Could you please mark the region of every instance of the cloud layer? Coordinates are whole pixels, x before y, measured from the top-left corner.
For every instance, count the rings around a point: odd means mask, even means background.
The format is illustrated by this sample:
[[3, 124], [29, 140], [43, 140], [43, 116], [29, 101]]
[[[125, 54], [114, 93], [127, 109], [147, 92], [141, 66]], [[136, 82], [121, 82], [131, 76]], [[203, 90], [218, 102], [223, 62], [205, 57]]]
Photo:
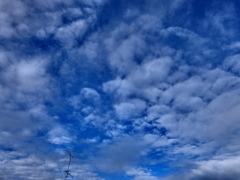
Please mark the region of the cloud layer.
[[121, 1], [117, 2], [109, 0], [55, 0], [13, 1], [1, 0], [0, 5], [0, 127], [0, 179], [64, 179], [68, 161], [68, 149], [75, 155], [69, 172], [77, 179], [98, 180], [117, 179], [150, 180], [173, 179], [194, 180], [219, 179], [233, 179], [240, 178], [240, 174], [238, 169], [240, 153], [239, 139], [240, 133], [239, 117], [240, 113], [240, 83], [239, 72], [240, 68], [239, 23], [239, 3], [233, 0], [207, 3], [194, 0], [155, 1], [139, 0]]

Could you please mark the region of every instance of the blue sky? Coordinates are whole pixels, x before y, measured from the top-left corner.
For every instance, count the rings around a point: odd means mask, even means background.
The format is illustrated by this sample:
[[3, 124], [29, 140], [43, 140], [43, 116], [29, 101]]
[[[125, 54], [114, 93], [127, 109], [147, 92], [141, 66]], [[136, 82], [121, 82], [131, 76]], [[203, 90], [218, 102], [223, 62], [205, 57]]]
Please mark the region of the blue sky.
[[240, 5], [239, 1], [229, 0], [200, 1], [196, 0], [123, 0], [119, 1], [109, 0], [0, 0], [0, 7], [0, 172], [0, 179], [39, 180], [53, 179], [58, 180], [64, 179], [69, 157], [67, 151], [73, 152], [73, 160], [70, 167], [70, 173], [74, 176], [73, 180], [171, 180], [175, 179], [190, 180], [233, 180], [240, 179], [240, 144], [240, 30]]

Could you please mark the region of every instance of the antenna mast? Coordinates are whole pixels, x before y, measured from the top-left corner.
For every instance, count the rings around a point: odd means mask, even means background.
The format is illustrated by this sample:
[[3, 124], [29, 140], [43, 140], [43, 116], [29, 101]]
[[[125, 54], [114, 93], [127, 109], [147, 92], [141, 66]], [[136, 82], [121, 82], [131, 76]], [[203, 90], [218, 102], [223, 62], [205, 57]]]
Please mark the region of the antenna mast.
[[70, 164], [73, 157], [72, 153], [71, 152], [67, 150], [67, 151], [69, 155], [69, 159], [68, 166], [66, 171], [64, 171], [66, 174], [66, 180], [68, 177], [69, 176], [73, 178], [73, 176], [69, 173], [70, 169]]

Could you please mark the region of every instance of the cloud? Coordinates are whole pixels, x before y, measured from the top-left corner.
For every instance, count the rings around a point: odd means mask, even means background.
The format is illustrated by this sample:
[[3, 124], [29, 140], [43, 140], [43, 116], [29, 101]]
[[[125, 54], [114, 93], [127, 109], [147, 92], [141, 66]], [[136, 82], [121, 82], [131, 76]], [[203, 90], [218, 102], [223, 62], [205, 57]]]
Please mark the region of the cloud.
[[238, 55], [231, 56], [225, 59], [223, 65], [223, 66], [226, 70], [230, 70], [234, 73], [237, 73], [238, 74], [240, 68], [240, 64], [239, 64], [238, 60], [240, 56], [237, 54]]
[[[207, 30], [209, 33], [209, 28], [211, 33], [211, 30], [215, 30], [218, 34], [223, 35], [223, 37], [233, 37], [234, 35], [235, 30], [234, 26], [234, 22], [236, 22], [235, 15], [236, 10], [235, 10], [234, 6], [231, 2], [228, 4], [222, 4], [218, 5], [220, 9], [216, 11], [216, 10], [213, 9], [207, 12], [205, 22], [203, 23], [205, 30]], [[217, 4], [213, 3], [212, 6], [217, 6]], [[226, 23], [223, 22], [228, 22]]]
[[70, 133], [68, 131], [61, 127], [54, 127], [54, 128], [50, 130], [48, 134], [49, 136], [48, 141], [52, 143], [57, 145], [66, 144], [72, 143], [74, 140], [74, 138], [70, 136]]
[[19, 90], [23, 92], [33, 92], [40, 88], [44, 87], [44, 86], [48, 85], [49, 81], [49, 79], [44, 71], [45, 68], [43, 67], [45, 66], [44, 61], [39, 60], [41, 59], [35, 59], [37, 60], [26, 62], [28, 61], [22, 61], [11, 66], [9, 68], [7, 71], [8, 72], [4, 74], [6, 80], [7, 78], [9, 82], [15, 80]]
[[72, 168], [71, 173], [74, 177], [75, 178], [90, 180], [104, 180], [103, 178], [99, 177], [97, 173], [95, 173], [93, 168], [87, 164], [82, 164], [80, 165], [72, 165], [71, 170]]
[[239, 165], [239, 158], [238, 156], [236, 157], [232, 157], [225, 159], [220, 159], [212, 160], [205, 162], [200, 162], [198, 163], [199, 165], [198, 169], [195, 169], [192, 171], [193, 175], [193, 179], [217, 179], [221, 180], [222, 179], [235, 179], [240, 177], [240, 174], [237, 168]]
[[230, 157], [226, 156], [224, 157], [219, 156], [207, 161], [202, 161], [196, 162], [192, 168], [188, 171], [186, 171], [183, 173], [172, 177], [164, 178], [162, 178], [168, 180], [178, 178], [189, 180], [203, 180], [207, 179], [212, 180], [212, 179], [221, 180], [226, 179], [233, 180], [240, 177], [240, 176], [239, 172], [237, 168], [239, 164], [239, 156], [234, 156]]
[[[166, 139], [157, 138], [154, 147], [159, 147], [166, 146], [170, 148], [163, 153], [175, 153], [175, 158], [199, 156], [209, 158], [216, 148], [220, 147], [223, 154], [230, 150], [237, 152], [236, 139], [239, 127], [236, 127], [237, 119], [234, 117], [237, 113], [238, 106], [235, 100], [226, 100], [231, 97], [238, 97], [236, 91], [239, 85], [239, 77], [226, 71], [232, 70], [237, 74], [237, 66], [232, 67], [237, 64], [234, 59], [238, 57], [223, 58], [217, 67], [211, 66], [204, 60], [212, 56], [214, 51], [209, 46], [210, 39], [205, 39], [190, 30], [178, 27], [169, 27], [161, 31], [161, 34], [164, 38], [178, 36], [178, 41], [184, 44], [180, 46], [181, 52], [176, 50], [174, 46], [164, 47], [161, 55], [152, 53], [146, 57], [142, 56], [142, 60], [136, 64], [129, 65], [131, 72], [125, 71], [122, 77], [122, 72], [118, 72], [115, 78], [103, 84], [103, 90], [107, 93], [113, 94], [117, 100], [121, 102], [114, 105], [116, 111], [119, 119], [131, 117], [138, 111], [130, 111], [134, 108], [128, 103], [132, 96], [140, 98], [142, 100], [150, 102], [147, 106], [147, 116], [137, 117], [133, 120], [135, 130], [144, 129], [139, 127], [151, 127], [152, 129], [163, 127], [167, 129]], [[201, 56], [196, 56], [198, 49], [202, 49]], [[235, 126], [236, 128], [232, 132], [230, 137], [228, 132]], [[171, 143], [176, 143], [175, 148], [171, 147]], [[131, 63], [131, 58], [128, 58], [128, 63]], [[229, 14], [229, 18], [232, 18], [232, 14]], [[114, 72], [116, 68], [111, 66]], [[150, 121], [152, 125], [146, 125]], [[174, 141], [169, 141], [169, 139], [174, 139]], [[142, 40], [146, 37], [141, 36]], [[220, 141], [226, 138], [226, 141]], [[184, 56], [180, 55], [184, 52]], [[231, 139], [230, 143], [227, 139]], [[203, 67], [198, 65], [203, 64]], [[219, 25], [217, 28], [221, 29]]]
[[134, 176], [134, 180], [158, 180], [159, 178], [152, 176], [151, 173], [146, 170], [146, 169], [139, 168], [133, 169], [135, 168], [131, 169], [127, 171], [127, 175], [132, 176]]
[[[170, 70], [172, 63], [172, 62], [171, 58], [167, 57], [147, 61], [140, 66], [136, 66], [128, 75], [125, 79], [121, 79], [118, 77], [114, 80], [112, 80], [103, 84], [103, 89], [106, 93], [107, 92], [115, 93], [123, 99], [127, 98], [134, 94], [142, 94], [145, 88], [148, 88], [151, 90], [154, 88], [149, 85], [154, 85], [159, 83], [164, 82], [164, 78], [167, 78], [167, 76]], [[148, 97], [147, 89], [146, 89], [144, 94]], [[156, 87], [155, 89], [156, 93], [158, 93], [158, 89]]]
[[[48, 179], [55, 179], [59, 180], [65, 178], [64, 170], [66, 170], [68, 162], [67, 153], [64, 153], [60, 156], [59, 154], [46, 152], [43, 154], [35, 151], [35, 153], [30, 155], [24, 152], [20, 153], [20, 152], [9, 151], [7, 152], [2, 152], [2, 155], [5, 159], [0, 166], [1, 172], [0, 178], [5, 179], [12, 179], [16, 178], [21, 179], [37, 179], [41, 180]], [[98, 177], [98, 176], [89, 165], [82, 163], [78, 165], [74, 162], [72, 162], [70, 168], [70, 173], [76, 178], [83, 178], [89, 180], [103, 180], [103, 178]]]
[[119, 118], [120, 119], [127, 120], [132, 117], [136, 117], [140, 116], [142, 112], [146, 109], [147, 106], [145, 102], [139, 99], [133, 99], [128, 102], [126, 102], [116, 105], [115, 106], [116, 113]]
[[56, 34], [56, 39], [58, 39], [62, 44], [65, 48], [72, 48], [72, 46], [77, 46], [78, 40], [80, 38], [85, 34], [88, 27], [87, 23], [83, 20], [78, 20], [80, 21], [73, 22], [72, 24], [62, 27], [59, 28]]
[[[46, 179], [50, 178], [61, 179], [61, 176], [56, 176], [55, 172], [60, 170], [58, 165], [53, 159], [49, 160], [46, 160], [45, 157], [40, 158], [35, 156], [36, 155], [33, 155], [22, 158], [13, 159], [9, 161], [7, 161], [1, 165], [1, 172], [2, 172], [0, 176], [2, 179], [7, 179], [11, 178], [12, 179], [17, 178], [22, 179], [27, 178], [32, 180], [33, 179]], [[47, 172], [47, 171], [43, 173], [44, 170], [48, 170], [50, 172]]]
[[167, 76], [168, 75], [172, 65], [172, 61], [171, 58], [167, 57], [162, 57], [164, 58], [155, 59], [157, 60], [154, 59], [141, 65], [140, 68], [135, 71], [132, 71], [130, 76], [129, 74], [129, 77], [130, 81], [138, 87], [142, 85], [146, 85], [147, 86], [150, 84], [154, 84], [162, 82]]
[[[19, 32], [23, 31], [23, 32], [27, 30], [27, 28], [24, 22], [22, 22], [18, 21], [22, 19], [26, 16], [27, 12], [27, 9], [25, 5], [20, 1], [14, 1], [14, 3], [13, 4], [8, 2], [9, 1], [1, 1], [0, 6], [1, 6], [1, 10], [0, 17], [2, 24], [3, 24], [0, 29], [0, 37], [3, 38], [9, 38], [16, 37], [19, 33]], [[19, 22], [20, 23], [16, 25], [16, 29], [10, 24], [15, 22]], [[12, 9], [15, 9], [15, 11], [12, 11]]]
[[138, 163], [140, 157], [144, 154], [147, 149], [147, 144], [146, 142], [138, 141], [142, 138], [140, 137], [122, 137], [124, 138], [116, 139], [113, 143], [107, 144], [101, 148], [97, 155], [98, 155], [94, 161], [95, 166], [101, 170], [105, 172], [111, 173], [116, 172], [122, 172], [126, 171], [131, 167]]
[[[133, 60], [136, 55], [141, 53], [141, 48], [142, 50], [144, 46], [143, 42], [140, 37], [136, 36], [137, 35], [133, 35], [129, 37], [129, 38], [122, 42], [121, 43], [119, 47], [117, 47], [117, 50], [113, 51], [114, 52], [110, 54], [109, 60], [110, 66], [118, 71], [119, 73], [124, 74], [127, 72], [128, 72], [135, 66], [135, 62]], [[111, 49], [110, 51], [112, 51]]]
[[[57, 27], [61, 28], [70, 27], [66, 31], [65, 36], [73, 28], [79, 27], [84, 20], [64, 26], [61, 21], [61, 17], [65, 12], [67, 15], [68, 7], [64, 12], [55, 7], [61, 5], [65, 6], [72, 5], [74, 2], [52, 1], [35, 1], [30, 3], [20, 2], [14, 2], [10, 4], [6, 1], [1, 1], [1, 17], [3, 24], [0, 29], [0, 35], [5, 44], [1, 49], [1, 55], [0, 59], [1, 69], [0, 87], [1, 91], [0, 100], [1, 108], [1, 153], [5, 159], [3, 160], [0, 168], [2, 173], [0, 178], [7, 179], [60, 179], [64, 176], [62, 172], [63, 163], [59, 163], [61, 158], [50, 159], [60, 155], [54, 150], [60, 147], [65, 148], [75, 140], [75, 136], [69, 133], [65, 126], [62, 126], [59, 120], [58, 115], [49, 113], [58, 102], [59, 88], [57, 80], [52, 73], [53, 63], [56, 53], [52, 47], [56, 45], [58, 39], [54, 39], [53, 34], [57, 33]], [[94, 99], [99, 100], [94, 91], [86, 88], [82, 90], [88, 99], [92, 94]], [[82, 177], [89, 179], [100, 179], [88, 170]], [[72, 19], [82, 17], [81, 13], [76, 11], [72, 13]], [[49, 147], [55, 147], [51, 154], [47, 153]], [[48, 50], [52, 52], [52, 55], [48, 54]], [[78, 32], [76, 36], [82, 36]], [[44, 161], [47, 161], [46, 165]]]
[[69, 101], [71, 105], [72, 106], [76, 109], [81, 108], [86, 112], [88, 111], [87, 108], [82, 106], [88, 105], [86, 106], [90, 107], [88, 109], [92, 106], [94, 107], [98, 105], [100, 102], [101, 97], [100, 97], [99, 93], [95, 90], [90, 88], [82, 88], [79, 94], [73, 96], [69, 98]]
[[[74, 151], [74, 159], [70, 169], [75, 178], [98, 180], [119, 174], [124, 179], [146, 180], [164, 179], [164, 167], [168, 168], [169, 179], [229, 179], [240, 176], [236, 169], [239, 158], [239, 93], [240, 80], [239, 76], [238, 23], [238, 4], [232, 1], [227, 3], [207, 3], [194, 1], [176, 0], [170, 2], [162, 0], [158, 1], [135, 0], [118, 2], [102, 0], [81, 1], [43, 0], [11, 2], [4, 0], [0, 2], [0, 18], [1, 22], [0, 33], [1, 44], [0, 53], [0, 115], [1, 119], [0, 130], [0, 168], [2, 173], [0, 179], [63, 179], [69, 156], [63, 152], [67, 149]], [[173, 174], [176, 169], [179, 173]], [[158, 165], [164, 166], [156, 169]]]
[[225, 47], [228, 48], [232, 50], [239, 49], [240, 47], [240, 42], [235, 42], [231, 43], [229, 46]]
[[100, 97], [101, 96], [97, 93], [98, 92], [93, 89], [89, 88], [83, 88], [81, 91], [82, 96], [83, 96], [88, 99], [92, 99], [93, 101], [96, 100], [94, 101], [99, 101]]
[[130, 96], [132, 93], [132, 92], [136, 91], [135, 87], [127, 80], [125, 79], [120, 79], [118, 76], [116, 79], [112, 80], [109, 81], [104, 83], [103, 86], [103, 91], [109, 93], [113, 93], [113, 94], [117, 93], [115, 94], [122, 99], [126, 99], [125, 98]]

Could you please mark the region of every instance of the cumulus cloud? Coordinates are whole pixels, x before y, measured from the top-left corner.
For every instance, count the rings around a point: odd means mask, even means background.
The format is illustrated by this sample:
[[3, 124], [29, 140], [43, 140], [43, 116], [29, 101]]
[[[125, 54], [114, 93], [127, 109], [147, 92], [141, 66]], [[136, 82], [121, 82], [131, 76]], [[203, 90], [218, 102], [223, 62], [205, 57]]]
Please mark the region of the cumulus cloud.
[[133, 99], [128, 102], [126, 102], [119, 104], [115, 105], [115, 107], [116, 113], [119, 118], [119, 119], [128, 120], [132, 117], [136, 117], [141, 116], [141, 113], [145, 110], [147, 106], [145, 102], [139, 99]]
[[[76, 178], [95, 180], [103, 179], [112, 173], [123, 174], [123, 178], [139, 180], [163, 179], [162, 169], [154, 170], [153, 165], [168, 161], [172, 168], [179, 167], [179, 172], [166, 178], [193, 180], [198, 179], [232, 179], [240, 176], [237, 169], [239, 158], [239, 107], [240, 67], [239, 60], [238, 18], [237, 3], [232, 1], [227, 3], [208, 3], [182, 0], [166, 1], [148, 1], [144, 0], [134, 1], [83, 0], [79, 1], [71, 0], [15, 1], [11, 2], [4, 0], [0, 2], [0, 37], [1, 41], [0, 54], [0, 118], [0, 168], [2, 173], [0, 179], [63, 179], [68, 158], [64, 150], [69, 149], [76, 151], [76, 162], [71, 165], [70, 172]], [[175, 170], [169, 170], [169, 175]]]
[[130, 176], [134, 176], [134, 178], [132, 179], [137, 180], [158, 180], [159, 178], [152, 176], [150, 172], [149, 173], [146, 169], [138, 168], [133, 169], [135, 168], [128, 170], [126, 174]]
[[238, 60], [240, 57], [238, 54], [237, 55], [231, 56], [225, 59], [223, 65], [224, 69], [229, 70], [230, 70], [234, 73], [237, 73], [238, 75], [239, 71], [240, 65]]
[[[82, 88], [79, 94], [73, 96], [69, 98], [70, 105], [77, 109], [80, 108], [84, 109], [85, 112], [87, 112], [87, 111], [86, 107], [82, 107], [85, 105], [90, 106], [95, 106], [100, 103], [100, 97], [99, 93], [95, 90], [90, 88]], [[88, 110], [90, 108], [89, 106]]]
[[238, 170], [237, 168], [239, 164], [239, 156], [228, 156], [222, 157], [224, 156], [219, 156], [207, 161], [200, 161], [195, 163], [189, 171], [185, 171], [184, 173], [173, 176], [174, 177], [162, 178], [165, 180], [169, 180], [173, 179], [178, 178], [189, 180], [200, 180], [209, 179], [209, 180], [213, 179], [220, 180], [227, 179], [231, 180], [238, 179], [240, 175]]
[[[29, 156], [22, 158], [19, 153], [17, 159], [14, 159], [8, 160], [3, 164], [1, 166], [1, 170], [2, 172], [0, 176], [3, 179], [13, 179], [17, 177], [17, 178], [22, 179], [26, 178], [29, 179], [46, 179], [50, 178], [61, 179], [61, 176], [56, 176], [55, 172], [60, 170], [60, 169], [57, 163], [53, 160], [46, 160], [46, 157], [42, 157], [40, 158], [34, 155]], [[46, 168], [50, 172], [45, 172]], [[21, 155], [24, 156], [24, 154]]]
[[239, 158], [238, 156], [236, 157], [232, 157], [221, 159], [212, 160], [198, 163], [199, 167], [196, 169], [192, 170], [192, 174], [191, 176], [196, 179], [219, 179], [235, 179], [240, 177], [240, 174], [237, 168], [239, 165]]
[[[187, 63], [180, 54], [187, 50], [183, 48], [181, 53], [169, 48], [164, 51], [167, 55], [163, 53], [162, 57], [156, 59], [148, 55], [148, 57], [142, 57], [141, 63], [129, 65], [131, 72], [126, 72], [123, 77], [120, 72], [116, 78], [107, 82], [102, 86], [105, 92], [114, 94], [121, 103], [114, 106], [119, 119], [130, 117], [131, 114], [134, 118], [134, 115], [138, 110], [130, 111], [134, 108], [128, 103], [132, 96], [138, 97], [145, 101], [150, 101], [147, 108], [147, 116], [142, 114], [141, 120], [135, 118], [134, 123], [135, 129], [139, 129], [140, 123], [147, 124], [149, 120], [152, 124], [146, 126], [154, 128], [165, 127], [167, 130], [166, 136], [175, 141], [170, 141], [159, 138], [154, 139], [156, 142], [154, 147], [163, 146], [171, 147], [171, 143], [178, 143], [171, 151], [177, 157], [181, 156], [192, 157], [196, 156], [209, 157], [211, 153], [220, 146], [223, 154], [231, 149], [231, 151], [238, 151], [236, 146], [239, 127], [236, 127], [238, 119], [234, 117], [237, 113], [238, 106], [237, 102], [229, 97], [238, 97], [236, 91], [239, 87], [239, 78], [234, 75], [237, 71], [237, 62], [235, 62], [236, 56], [229, 57], [225, 60], [221, 59], [223, 63], [214, 69], [207, 65], [203, 67], [198, 67], [197, 64], [204, 62], [201, 58], [212, 57], [211, 49], [207, 47], [203, 47], [209, 43], [209, 39], [205, 39], [193, 32], [189, 30], [177, 27], [171, 27], [162, 30], [161, 35], [165, 38], [174, 36], [178, 36], [180, 42], [185, 41], [189, 43], [187, 47], [193, 50], [188, 55], [192, 62]], [[205, 50], [201, 56], [196, 57], [194, 47], [201, 47]], [[183, 64], [179, 67], [176, 67], [176, 63]], [[231, 128], [231, 137], [228, 136]], [[234, 17], [229, 13], [229, 18]], [[130, 64], [132, 59], [128, 58]], [[231, 70], [233, 74], [226, 71]], [[215, 27], [221, 29], [219, 25]], [[191, 143], [187, 146], [185, 143]], [[224, 33], [222, 28], [221, 33]], [[215, 143], [208, 143], [213, 141]]]
[[72, 48], [72, 46], [77, 46], [77, 41], [79, 37], [81, 38], [86, 32], [86, 31], [88, 27], [87, 23], [83, 20], [78, 20], [80, 21], [74, 22], [72, 24], [62, 27], [61, 27], [57, 30], [56, 37], [63, 45], [64, 47], [68, 48]]
[[50, 130], [48, 134], [49, 134], [48, 142], [49, 140], [51, 143], [59, 145], [68, 143], [69, 144], [70, 142], [71, 144], [74, 139], [71, 137], [69, 132], [61, 127], [55, 127], [51, 130]]
[[[1, 46], [0, 69], [0, 84], [1, 94], [0, 98], [1, 110], [1, 154], [3, 159], [1, 165], [1, 179], [61, 179], [64, 177], [63, 170], [65, 163], [61, 163], [61, 157], [56, 149], [63, 148], [74, 142], [75, 136], [70, 133], [66, 127], [61, 125], [58, 115], [49, 113], [51, 108], [56, 108], [53, 104], [57, 102], [58, 98], [52, 101], [56, 97], [59, 92], [57, 79], [53, 75], [51, 70], [54, 65], [53, 61], [57, 52], [53, 52], [51, 56], [47, 51], [52, 51], [56, 47], [60, 47], [61, 43], [68, 49], [67, 39], [74, 38], [81, 38], [88, 27], [83, 16], [84, 13], [90, 14], [96, 12], [90, 6], [100, 6], [103, 1], [93, 1], [88, 5], [83, 2], [83, 6], [75, 9], [71, 7], [75, 3], [72, 1], [65, 2], [61, 1], [35, 1], [33, 2], [15, 1], [10, 4], [6, 1], [1, 1], [1, 20], [3, 24], [0, 29], [0, 37], [5, 43]], [[85, 88], [81, 93], [86, 95], [86, 99], [93, 98], [97, 103], [99, 100], [99, 95], [93, 90]], [[80, 177], [90, 179], [101, 179], [88, 168]], [[48, 151], [51, 146], [56, 146], [49, 155]], [[75, 21], [66, 25], [67, 21]], [[62, 10], [58, 9], [59, 6], [63, 6]], [[87, 23], [91, 23], [91, 16]], [[61, 37], [57, 36], [61, 30]], [[83, 9], [89, 5], [88, 10]], [[64, 20], [64, 16], [70, 18]]]

